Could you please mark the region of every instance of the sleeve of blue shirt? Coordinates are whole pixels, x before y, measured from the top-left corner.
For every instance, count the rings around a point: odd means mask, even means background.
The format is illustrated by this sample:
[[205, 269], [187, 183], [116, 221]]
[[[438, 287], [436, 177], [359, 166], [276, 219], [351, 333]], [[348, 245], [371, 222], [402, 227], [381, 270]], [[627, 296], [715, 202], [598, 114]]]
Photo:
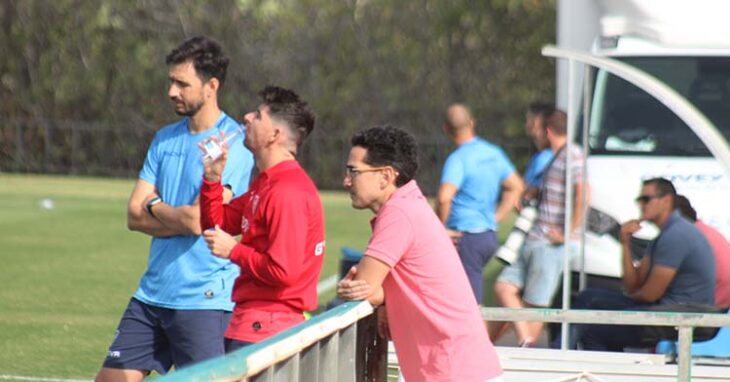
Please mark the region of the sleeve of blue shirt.
[[464, 177], [464, 167], [463, 163], [460, 158], [452, 153], [447, 159], [444, 165], [441, 180], [441, 184], [448, 183], [452, 184], [459, 188], [461, 187]]
[[500, 183], [505, 179], [515, 172], [515, 168], [509, 158], [503, 150], [499, 148], [499, 167], [498, 165]]
[[524, 175], [524, 179], [527, 185], [532, 186], [538, 186], [539, 184], [540, 177], [537, 171], [537, 166], [536, 162], [537, 158], [537, 154], [534, 154], [530, 159], [526, 167]]
[[147, 152], [145, 160], [142, 168], [139, 175], [139, 179], [141, 179], [149, 183], [154, 185], [156, 184], [159, 166], [158, 146], [160, 141], [159, 136], [160, 132], [158, 131], [155, 136]]
[[525, 171], [524, 178], [528, 186], [539, 187], [542, 182], [542, 175], [547, 165], [551, 160], [553, 155], [551, 149], [546, 149], [533, 155], [530, 160]]
[[662, 233], [661, 240], [657, 240], [652, 251], [652, 263], [676, 269], [678, 269], [689, 253], [690, 248], [685, 236], [676, 234], [675, 230], [670, 229], [666, 232]]

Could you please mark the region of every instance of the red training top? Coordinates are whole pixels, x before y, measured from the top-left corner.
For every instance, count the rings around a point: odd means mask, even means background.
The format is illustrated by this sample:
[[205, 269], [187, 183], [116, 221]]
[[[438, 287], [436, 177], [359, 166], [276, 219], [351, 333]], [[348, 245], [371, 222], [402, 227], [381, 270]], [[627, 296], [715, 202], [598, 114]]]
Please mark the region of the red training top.
[[[325, 244], [323, 210], [317, 188], [295, 159], [279, 163], [258, 175], [247, 192], [226, 205], [222, 203], [223, 188], [220, 182], [203, 181], [200, 201], [202, 230], [212, 228], [216, 225], [231, 235], [241, 234], [241, 240], [232, 250], [229, 259], [240, 267], [240, 275], [235, 281], [232, 298], [236, 305], [226, 337], [251, 342], [256, 342], [274, 333], [268, 330], [261, 330], [261, 324], [267, 324], [257, 319], [252, 325], [240, 325], [242, 320], [250, 320], [253, 315], [263, 313], [292, 313], [301, 319], [303, 312], [317, 308], [317, 284], [322, 266]], [[280, 316], [268, 315], [275, 326], [286, 320]], [[279, 327], [276, 332], [287, 327]]]

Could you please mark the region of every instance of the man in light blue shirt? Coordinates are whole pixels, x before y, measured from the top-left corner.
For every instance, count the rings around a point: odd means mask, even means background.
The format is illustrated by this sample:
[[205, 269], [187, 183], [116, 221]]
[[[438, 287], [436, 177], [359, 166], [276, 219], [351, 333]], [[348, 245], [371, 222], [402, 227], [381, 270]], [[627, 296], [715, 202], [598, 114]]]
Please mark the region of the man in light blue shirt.
[[[173, 365], [177, 368], [225, 353], [223, 335], [232, 311], [231, 290], [239, 269], [230, 262], [213, 256], [201, 236], [198, 197], [203, 171], [202, 154], [197, 144], [214, 135], [231, 135], [239, 129], [239, 124], [218, 108], [217, 94], [225, 79], [228, 61], [217, 42], [204, 37], [194, 37], [173, 50], [166, 58], [169, 69], [169, 96], [182, 120], [164, 127], [157, 132], [149, 150], [128, 204], [128, 228], [152, 236], [147, 268], [134, 295], [122, 317], [102, 368], [97, 376], [96, 381], [140, 381], [153, 370], [164, 375]], [[242, 134], [229, 142], [228, 172], [223, 174], [223, 181], [228, 187], [227, 199], [244, 193], [248, 186], [254, 156], [242, 146]]]
[[532, 155], [526, 167], [524, 175], [525, 183], [527, 187], [533, 187], [539, 189], [540, 185], [542, 182], [542, 174], [544, 169], [551, 160], [553, 156], [553, 151], [547, 148]]
[[549, 146], [545, 132], [544, 124], [546, 120], [555, 110], [554, 105], [540, 102], [535, 102], [530, 104], [526, 113], [526, 118], [525, 129], [527, 134], [532, 140], [534, 145], [539, 151], [532, 155], [525, 169], [524, 178], [526, 185], [526, 190], [523, 199], [528, 200], [536, 199], [541, 185], [543, 172], [554, 156], [552, 150]]
[[475, 132], [475, 122], [469, 109], [463, 104], [454, 104], [448, 108], [445, 117], [444, 130], [449, 139], [459, 147], [447, 158], [442, 174], [437, 203], [439, 217], [446, 226], [458, 250], [463, 265], [478, 304], [482, 304], [483, 292], [483, 268], [498, 246], [496, 235], [497, 225], [517, 204], [524, 188], [522, 180], [516, 172], [514, 166], [501, 148], [477, 136]]

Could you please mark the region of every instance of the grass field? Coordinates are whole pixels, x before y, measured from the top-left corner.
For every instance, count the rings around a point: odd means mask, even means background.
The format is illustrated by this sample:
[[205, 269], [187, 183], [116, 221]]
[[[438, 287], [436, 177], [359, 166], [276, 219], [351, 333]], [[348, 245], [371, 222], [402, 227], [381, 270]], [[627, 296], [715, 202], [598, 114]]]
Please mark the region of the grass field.
[[[102, 361], [122, 312], [135, 289], [146, 264], [149, 239], [145, 235], [126, 230], [126, 203], [134, 182], [130, 180], [13, 175], [1, 174], [0, 180], [0, 276], [3, 286], [0, 290], [0, 375], [17, 375], [91, 379]], [[337, 273], [340, 247], [344, 245], [362, 248], [368, 241], [370, 212], [352, 210], [347, 194], [324, 192], [322, 196], [326, 211], [327, 247], [323, 277]], [[54, 209], [41, 209], [41, 199], [53, 199]], [[331, 293], [322, 297], [322, 303], [332, 297]]]
[[[146, 265], [149, 240], [146, 235], [128, 231], [126, 227], [126, 203], [134, 182], [129, 180], [0, 174], [0, 280], [4, 286], [0, 289], [0, 375], [13, 375], [60, 378], [92, 379], [104, 357], [119, 319]], [[369, 236], [371, 212], [352, 210], [348, 196], [341, 192], [323, 192], [322, 197], [325, 208], [327, 248], [322, 278], [337, 273], [341, 246], [364, 247]], [[54, 209], [45, 209], [40, 206], [43, 199], [53, 199]], [[333, 294], [323, 295], [319, 303], [324, 304]]]

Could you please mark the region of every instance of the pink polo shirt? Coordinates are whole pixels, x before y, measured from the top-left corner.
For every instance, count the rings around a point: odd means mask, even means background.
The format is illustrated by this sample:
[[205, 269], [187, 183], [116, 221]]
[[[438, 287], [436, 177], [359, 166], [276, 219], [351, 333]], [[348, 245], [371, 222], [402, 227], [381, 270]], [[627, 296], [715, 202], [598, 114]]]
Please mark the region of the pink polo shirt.
[[730, 244], [724, 236], [719, 231], [699, 220], [697, 220], [694, 225], [704, 234], [711, 246], [716, 260], [716, 272], [715, 305], [723, 307], [730, 307]]
[[496, 352], [489, 338], [464, 270], [457, 253], [443, 226], [415, 182], [411, 181], [398, 189], [378, 212], [371, 222], [373, 233], [365, 254], [386, 263], [391, 269], [383, 284], [386, 308], [392, 337], [401, 369], [406, 381], [483, 381], [500, 376], [502, 372]]

